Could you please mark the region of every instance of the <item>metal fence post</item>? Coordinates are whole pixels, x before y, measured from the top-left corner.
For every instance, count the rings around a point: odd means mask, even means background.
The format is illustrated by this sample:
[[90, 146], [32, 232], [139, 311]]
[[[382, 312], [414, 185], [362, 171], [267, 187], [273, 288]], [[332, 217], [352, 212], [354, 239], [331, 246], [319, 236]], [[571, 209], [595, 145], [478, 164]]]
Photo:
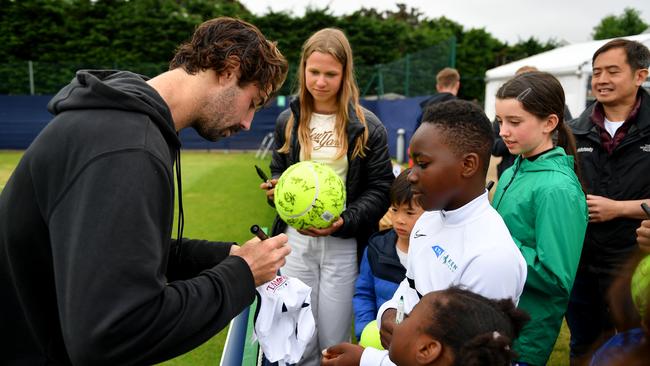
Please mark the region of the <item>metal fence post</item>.
[[396, 159], [399, 164], [404, 163], [405, 141], [405, 129], [401, 128], [400, 127], [397, 131], [396, 152]]
[[407, 54], [405, 58], [405, 68], [404, 89], [404, 95], [407, 97], [411, 96], [410, 95], [410, 90], [409, 92], [410, 86], [410, 58], [411, 60], [410, 54]]
[[384, 82], [382, 68], [383, 64], [379, 64], [377, 67], [378, 75], [378, 90], [377, 96], [378, 94], [378, 100], [381, 99], [384, 94]]
[[30, 59], [28, 62], [29, 86], [30, 86], [30, 95], [34, 95], [35, 93], [34, 82], [33, 67], [33, 63]]
[[456, 48], [457, 44], [455, 35], [450, 38], [450, 51], [449, 58], [450, 56], [449, 62], [449, 66], [453, 68], [457, 67], [456, 66]]

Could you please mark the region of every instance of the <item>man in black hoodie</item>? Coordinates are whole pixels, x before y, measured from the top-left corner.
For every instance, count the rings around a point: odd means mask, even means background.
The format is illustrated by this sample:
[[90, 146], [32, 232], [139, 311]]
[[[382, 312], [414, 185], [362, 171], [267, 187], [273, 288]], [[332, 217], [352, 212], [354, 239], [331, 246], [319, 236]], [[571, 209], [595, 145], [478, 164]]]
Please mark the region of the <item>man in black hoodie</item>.
[[[157, 363], [188, 351], [209, 339], [253, 301], [256, 286], [273, 279], [289, 251], [284, 234], [264, 241], [253, 239], [241, 247], [233, 244], [184, 239], [171, 240], [174, 208], [174, 162], [180, 188], [179, 130], [193, 126], [201, 136], [213, 141], [250, 127], [254, 112], [280, 87], [286, 77], [287, 63], [274, 44], [265, 39], [258, 29], [248, 23], [230, 18], [217, 18], [199, 25], [191, 41], [180, 46], [168, 71], [150, 80], [130, 72], [108, 71], [79, 71], [74, 79], [53, 98], [48, 107], [55, 117], [28, 148], [0, 196], [0, 325], [5, 339], [0, 345], [2, 364], [49, 365], [121, 365]], [[179, 188], [179, 231], [176, 238], [182, 238], [182, 202]]]

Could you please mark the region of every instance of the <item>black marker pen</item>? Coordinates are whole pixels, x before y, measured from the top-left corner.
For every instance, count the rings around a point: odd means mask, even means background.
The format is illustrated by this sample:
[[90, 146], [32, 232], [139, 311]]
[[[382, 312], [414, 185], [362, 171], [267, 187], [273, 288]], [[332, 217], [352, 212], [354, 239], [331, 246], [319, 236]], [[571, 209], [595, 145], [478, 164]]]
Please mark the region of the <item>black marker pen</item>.
[[250, 231], [252, 233], [257, 236], [261, 241], [265, 240], [269, 238], [266, 234], [260, 227], [259, 225], [255, 224], [251, 226]]
[[[265, 232], [261, 229], [259, 225], [255, 224], [251, 226], [250, 231], [255, 235], [261, 240], [263, 241], [264, 240], [269, 239]], [[277, 277], [281, 275], [280, 269], [278, 269], [277, 273]]]
[[640, 204], [647, 217], [650, 219], [650, 207], [644, 202]]
[[265, 173], [259, 166], [255, 165], [255, 168], [258, 175], [263, 181], [269, 184], [270, 184], [270, 188], [273, 188], [273, 185], [268, 177]]

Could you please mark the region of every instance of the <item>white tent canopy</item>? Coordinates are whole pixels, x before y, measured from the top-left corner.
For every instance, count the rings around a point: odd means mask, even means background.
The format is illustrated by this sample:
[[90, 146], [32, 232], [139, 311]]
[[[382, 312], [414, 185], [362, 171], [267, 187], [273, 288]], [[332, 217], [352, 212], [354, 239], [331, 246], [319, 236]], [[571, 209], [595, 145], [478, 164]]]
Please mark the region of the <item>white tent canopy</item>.
[[[611, 39], [567, 45], [504, 65], [486, 71], [485, 112], [492, 121], [495, 115], [495, 95], [499, 87], [515, 74], [516, 70], [523, 66], [533, 66], [540, 70], [553, 74], [561, 83], [565, 92], [566, 103], [572, 115], [576, 117], [585, 109], [587, 102], [587, 96], [590, 92], [591, 62], [594, 52]], [[650, 47], [650, 34], [645, 33], [633, 36], [621, 37], [640, 42]]]

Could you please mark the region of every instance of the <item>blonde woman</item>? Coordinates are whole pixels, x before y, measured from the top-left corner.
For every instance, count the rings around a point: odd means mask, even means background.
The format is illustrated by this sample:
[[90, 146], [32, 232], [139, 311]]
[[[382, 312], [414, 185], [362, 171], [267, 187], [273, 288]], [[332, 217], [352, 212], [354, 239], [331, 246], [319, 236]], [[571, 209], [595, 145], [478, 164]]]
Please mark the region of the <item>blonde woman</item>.
[[298, 278], [312, 287], [312, 309], [316, 320], [317, 330], [301, 361], [300, 365], [320, 365], [320, 350], [349, 339], [352, 316], [352, 300], [358, 269], [358, 257], [365, 247], [369, 236], [377, 230], [378, 222], [389, 208], [389, 188], [394, 178], [388, 150], [386, 130], [378, 118], [360, 105], [358, 88], [354, 79], [352, 50], [346, 36], [338, 29], [326, 28], [315, 33], [304, 43], [298, 73], [299, 88], [297, 99], [278, 118], [275, 131], [275, 147], [271, 164], [272, 180], [261, 185], [272, 202], [276, 180], [289, 166], [297, 162], [311, 160], [329, 165], [344, 180], [347, 195], [346, 206], [340, 218], [327, 228], [321, 229], [310, 228], [298, 231], [288, 226], [277, 216], [273, 226], [273, 233], [287, 233], [292, 252], [282, 270], [283, 274]]

